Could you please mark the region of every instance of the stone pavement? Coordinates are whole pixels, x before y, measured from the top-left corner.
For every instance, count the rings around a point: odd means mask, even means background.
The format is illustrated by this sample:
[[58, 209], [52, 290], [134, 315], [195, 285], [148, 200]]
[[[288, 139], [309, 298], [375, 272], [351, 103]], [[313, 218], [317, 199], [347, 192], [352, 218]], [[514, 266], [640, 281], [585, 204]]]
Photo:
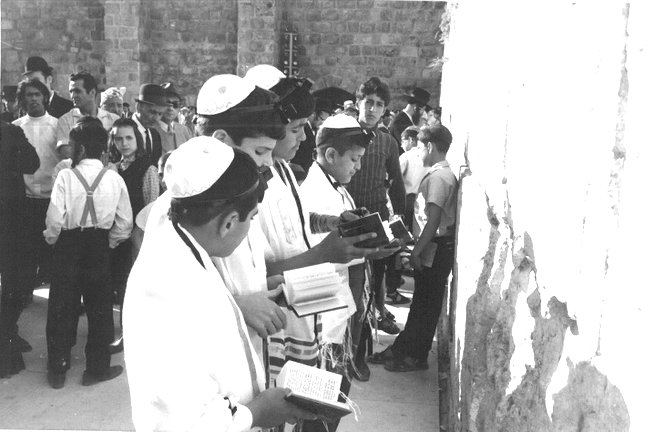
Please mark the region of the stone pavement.
[[[11, 378], [0, 380], [0, 430], [95, 430], [118, 431], [133, 430], [126, 373], [111, 381], [88, 387], [80, 385], [85, 363], [83, 352], [87, 330], [87, 320], [82, 316], [79, 323], [78, 342], [72, 352], [72, 367], [68, 373], [65, 388], [53, 391], [46, 382], [46, 349], [45, 326], [48, 290], [38, 288], [35, 292], [34, 301], [23, 313], [19, 324], [20, 334], [33, 345], [33, 351], [24, 355], [27, 369]], [[434, 432], [438, 430], [438, 394], [436, 378], [436, 344], [429, 356], [430, 370], [399, 374], [386, 372], [382, 366], [370, 365], [372, 375], [369, 382], [353, 384], [349, 397], [359, 405], [361, 412], [357, 424], [350, 415], [343, 419], [337, 431], [342, 432], [360, 431], [367, 432]], [[408, 306], [389, 307], [402, 327], [408, 313]], [[382, 350], [395, 338], [379, 331], [377, 350]], [[403, 287], [408, 297], [412, 293], [412, 278], [407, 278], [407, 282]], [[111, 364], [123, 364], [123, 354], [113, 355]], [[115, 316], [116, 324], [119, 317], [116, 310]]]

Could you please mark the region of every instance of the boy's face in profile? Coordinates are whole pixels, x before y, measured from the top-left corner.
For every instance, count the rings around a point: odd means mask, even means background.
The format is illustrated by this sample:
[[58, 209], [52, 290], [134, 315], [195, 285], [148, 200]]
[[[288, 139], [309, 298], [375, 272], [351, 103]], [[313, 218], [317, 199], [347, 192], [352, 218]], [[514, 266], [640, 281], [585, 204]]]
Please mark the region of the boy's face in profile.
[[241, 150], [248, 154], [254, 161], [259, 168], [264, 167], [269, 167], [273, 165], [273, 151], [276, 145], [276, 140], [266, 136], [262, 136], [260, 137], [248, 137], [243, 139], [238, 147]]
[[334, 177], [336, 181], [342, 184], [348, 184], [355, 173], [361, 169], [361, 159], [365, 152], [365, 148], [360, 146], [355, 145], [351, 149], [340, 155], [338, 151], [330, 147], [326, 152], [326, 166], [328, 173]]
[[401, 144], [402, 148], [405, 152], [416, 146], [417, 142], [417, 140], [413, 138], [407, 137], [403, 137], [401, 141]]
[[304, 127], [307, 121], [307, 118], [300, 118], [302, 119], [297, 119], [287, 124], [285, 128], [285, 137], [277, 142], [273, 151], [273, 156], [276, 158], [283, 159], [287, 161], [291, 160], [295, 155], [301, 142], [305, 140], [305, 136]]

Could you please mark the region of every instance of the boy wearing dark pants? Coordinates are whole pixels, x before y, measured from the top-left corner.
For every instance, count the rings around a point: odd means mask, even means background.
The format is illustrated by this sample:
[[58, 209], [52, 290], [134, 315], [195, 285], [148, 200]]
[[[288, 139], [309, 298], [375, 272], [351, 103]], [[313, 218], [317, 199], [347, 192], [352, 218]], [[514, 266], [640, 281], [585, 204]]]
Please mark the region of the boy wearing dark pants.
[[69, 137], [74, 149], [72, 168], [61, 170], [55, 182], [47, 214], [44, 235], [47, 243], [54, 245], [54, 272], [50, 289], [46, 330], [48, 355], [48, 383], [57, 390], [65, 385], [66, 371], [70, 368], [71, 348], [75, 345], [81, 295], [83, 298], [89, 325], [88, 340], [85, 348], [86, 360], [86, 369], [83, 375], [83, 385], [90, 385], [117, 377], [123, 370], [121, 366], [110, 366], [109, 345], [113, 339], [112, 296], [109, 284], [109, 247], [113, 248], [130, 236], [132, 228], [132, 213], [127, 190], [123, 180], [116, 172], [106, 170], [100, 159], [108, 140], [106, 131], [98, 120], [91, 119], [82, 121], [71, 131]]
[[446, 127], [438, 125], [424, 128], [418, 135], [418, 140], [425, 144], [422, 150], [423, 163], [427, 171], [419, 186], [414, 211], [414, 234], [417, 239], [411, 257], [411, 263], [414, 268], [415, 287], [412, 303], [404, 330], [398, 335], [393, 344], [384, 351], [369, 358], [371, 363], [384, 363], [385, 369], [395, 372], [403, 372], [428, 369], [427, 358], [436, 329], [454, 258], [454, 236], [458, 182], [445, 158], [453, 138]]

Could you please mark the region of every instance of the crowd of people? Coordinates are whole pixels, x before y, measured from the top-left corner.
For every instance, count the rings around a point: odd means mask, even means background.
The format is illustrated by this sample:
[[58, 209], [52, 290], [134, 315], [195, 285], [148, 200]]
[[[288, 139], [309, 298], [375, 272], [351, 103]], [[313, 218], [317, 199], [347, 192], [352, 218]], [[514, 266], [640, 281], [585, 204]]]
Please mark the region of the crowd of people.
[[[390, 372], [425, 370], [453, 261], [457, 182], [445, 158], [453, 137], [440, 121], [440, 110], [429, 108], [429, 93], [418, 87], [408, 94], [406, 107], [395, 114], [386, 109], [392, 98], [387, 84], [375, 76], [358, 85], [354, 101], [336, 102], [313, 97], [308, 79], [287, 77], [271, 65], [255, 65], [243, 78], [231, 74], [211, 76], [200, 88], [195, 107], [185, 107], [173, 84], [141, 84], [132, 113], [124, 99], [125, 87], [111, 87], [100, 93], [94, 76], [83, 71], [70, 76], [70, 101], [52, 91], [53, 70], [42, 57], [30, 57], [15, 92], [16, 104], [7, 103], [2, 116], [0, 205], [1, 239], [0, 377], [10, 376], [24, 369], [23, 353], [32, 350], [29, 342], [19, 336], [18, 320], [35, 287], [50, 282], [46, 331], [48, 385], [58, 390], [66, 384], [80, 313], [88, 314], [88, 332], [82, 385], [93, 385], [122, 375], [122, 365], [112, 365], [111, 356], [124, 350], [134, 421], [137, 430], [246, 430], [257, 427], [317, 431], [336, 430], [339, 419], [323, 419], [285, 400], [289, 390], [276, 387], [276, 377], [286, 362], [293, 361], [342, 374], [341, 401], [349, 394], [351, 380], [370, 380], [368, 362], [383, 365]], [[339, 291], [346, 308], [301, 317], [288, 307], [283, 294], [284, 272], [325, 262], [338, 263], [345, 281]], [[376, 211], [385, 222], [401, 218], [413, 233], [414, 242], [366, 248], [357, 245], [377, 234], [342, 237], [337, 226]], [[397, 290], [404, 281], [399, 266], [406, 250], [416, 283], [407, 321], [402, 331], [385, 305], [411, 302]], [[372, 326], [398, 337], [384, 352], [372, 352]], [[113, 303], [121, 306], [120, 335], [114, 335]], [[172, 340], [185, 340], [197, 350], [174, 349]], [[10, 100], [13, 89], [4, 88], [3, 99]]]

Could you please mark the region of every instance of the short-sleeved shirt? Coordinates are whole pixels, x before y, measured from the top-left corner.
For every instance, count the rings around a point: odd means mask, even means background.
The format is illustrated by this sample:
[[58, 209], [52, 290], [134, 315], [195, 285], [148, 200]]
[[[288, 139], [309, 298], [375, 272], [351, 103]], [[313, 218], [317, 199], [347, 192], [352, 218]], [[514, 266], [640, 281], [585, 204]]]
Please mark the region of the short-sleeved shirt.
[[[79, 108], [74, 108], [58, 119], [57, 126], [57, 147], [69, 144], [69, 134], [79, 119], [84, 116], [80, 111]], [[115, 114], [99, 108], [97, 114], [97, 118], [101, 121], [104, 128], [108, 131], [110, 130], [113, 124], [120, 117]]]
[[430, 167], [421, 181], [414, 207], [414, 235], [419, 236], [427, 223], [428, 217], [426, 210], [427, 204], [432, 203], [442, 209], [440, 222], [435, 237], [453, 236], [455, 226], [457, 206], [457, 198], [458, 182], [447, 161], [443, 160]]

